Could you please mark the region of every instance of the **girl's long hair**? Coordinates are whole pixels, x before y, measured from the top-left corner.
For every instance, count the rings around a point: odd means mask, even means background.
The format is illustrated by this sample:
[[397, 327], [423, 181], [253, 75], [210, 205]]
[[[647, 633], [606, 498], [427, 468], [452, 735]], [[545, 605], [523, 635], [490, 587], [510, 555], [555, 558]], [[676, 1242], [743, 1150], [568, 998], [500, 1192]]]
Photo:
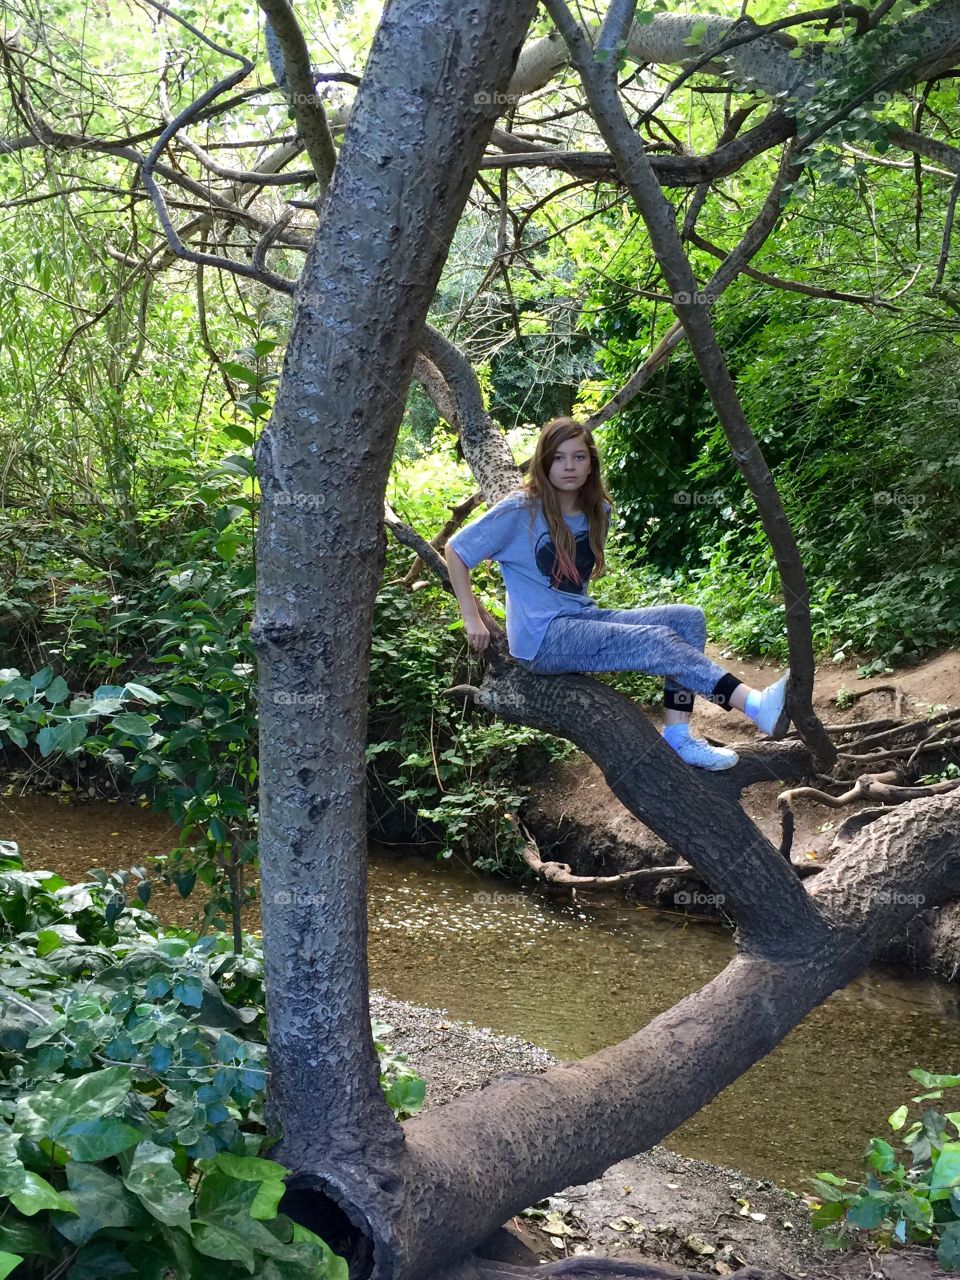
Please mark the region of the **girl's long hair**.
[[605, 571], [604, 545], [607, 537], [609, 519], [604, 507], [604, 501], [613, 504], [601, 477], [599, 454], [590, 428], [570, 417], [558, 417], [543, 425], [523, 488], [534, 510], [537, 500], [541, 505], [556, 552], [555, 576], [560, 582], [567, 578], [579, 585], [580, 577], [575, 564], [576, 546], [575, 539], [563, 516], [556, 490], [548, 477], [557, 446], [577, 437], [583, 437], [591, 460], [590, 474], [577, 496], [577, 504], [587, 517], [589, 543], [596, 562], [590, 578], [601, 577]]

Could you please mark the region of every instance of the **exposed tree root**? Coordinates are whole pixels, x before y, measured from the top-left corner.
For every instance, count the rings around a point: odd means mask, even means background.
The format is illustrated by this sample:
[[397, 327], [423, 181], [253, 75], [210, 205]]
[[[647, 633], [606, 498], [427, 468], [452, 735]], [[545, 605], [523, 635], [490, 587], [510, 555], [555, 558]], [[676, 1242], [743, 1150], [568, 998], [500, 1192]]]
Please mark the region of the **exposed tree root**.
[[[826, 725], [825, 729], [834, 739], [850, 736], [852, 740], [839, 743], [835, 775], [815, 775], [818, 785], [791, 788], [781, 793], [778, 799], [781, 821], [781, 853], [789, 859], [795, 830], [794, 803], [802, 798], [835, 809], [868, 800], [890, 807], [929, 795], [950, 792], [960, 787], [960, 779], [918, 785], [912, 775], [919, 757], [960, 747], [960, 736], [954, 732], [960, 719], [960, 708], [950, 708], [925, 720], [903, 720], [900, 715], [905, 694], [896, 685], [877, 685], [850, 695], [853, 702], [869, 694], [884, 692], [891, 694], [895, 702], [895, 717], [851, 724]], [[854, 778], [840, 776], [852, 765], [875, 767], [893, 763], [892, 770], [863, 772]], [[859, 831], [870, 820], [860, 813], [855, 829]], [[881, 816], [886, 809], [869, 810], [872, 816]], [[843, 842], [839, 830], [833, 846]]]
[[641, 868], [609, 876], [585, 876], [574, 874], [568, 863], [542, 859], [537, 842], [524, 824], [511, 813], [510, 820], [516, 823], [525, 840], [522, 856], [527, 865], [548, 885], [567, 887], [574, 893], [578, 889], [602, 890], [621, 887], [637, 881], [661, 879], [666, 876], [679, 875], [700, 876], [695, 868], [686, 861], [675, 865]]

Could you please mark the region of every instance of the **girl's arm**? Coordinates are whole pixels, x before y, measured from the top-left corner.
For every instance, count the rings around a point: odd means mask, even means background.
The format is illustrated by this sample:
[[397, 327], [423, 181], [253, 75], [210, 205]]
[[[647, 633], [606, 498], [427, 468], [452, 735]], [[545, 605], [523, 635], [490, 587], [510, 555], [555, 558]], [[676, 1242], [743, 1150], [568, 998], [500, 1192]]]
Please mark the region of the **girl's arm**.
[[486, 649], [490, 640], [490, 634], [482, 619], [478, 602], [472, 591], [470, 571], [454, 549], [448, 544], [445, 549], [445, 557], [452, 587], [457, 599], [464, 622], [467, 639], [470, 646], [479, 651]]

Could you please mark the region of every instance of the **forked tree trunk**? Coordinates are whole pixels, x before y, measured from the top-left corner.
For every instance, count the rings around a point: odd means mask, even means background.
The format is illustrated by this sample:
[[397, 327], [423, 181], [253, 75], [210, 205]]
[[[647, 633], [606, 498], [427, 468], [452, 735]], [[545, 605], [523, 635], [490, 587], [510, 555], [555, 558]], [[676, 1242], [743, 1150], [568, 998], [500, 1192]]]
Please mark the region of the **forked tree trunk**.
[[[506, 1077], [484, 1091], [398, 1126], [382, 1098], [369, 1021], [366, 946], [365, 740], [368, 661], [373, 609], [384, 558], [383, 499], [404, 396], [437, 279], [535, 5], [533, 0], [392, 0], [378, 31], [303, 276], [277, 404], [256, 459], [263, 493], [258, 549], [260, 578], [254, 632], [260, 663], [261, 872], [270, 1046], [270, 1116], [284, 1131], [277, 1155], [297, 1171], [284, 1206], [350, 1255], [354, 1274], [385, 1280], [415, 1280], [463, 1256], [511, 1215], [550, 1191], [587, 1180], [668, 1134], [780, 1041], [810, 1009], [851, 978], [916, 911], [904, 889], [930, 906], [960, 892], [960, 808], [950, 796], [918, 800], [871, 825], [821, 874], [809, 895], [735, 802], [738, 787], [755, 778], [760, 756], [745, 757], [735, 779], [694, 781], [633, 704], [594, 680], [536, 678], [504, 661], [497, 644], [478, 701], [502, 717], [571, 737], [598, 762], [624, 804], [664, 834], [728, 900], [740, 923], [740, 954], [715, 980], [621, 1044], [534, 1078]], [[460, 406], [465, 429], [483, 438], [482, 406]], [[802, 765], [786, 754], [780, 777]]]
[[253, 639], [258, 651], [261, 785], [260, 853], [271, 1072], [270, 1110], [284, 1127], [280, 1157], [298, 1169], [329, 1159], [391, 1162], [403, 1135], [383, 1100], [367, 1010], [365, 753], [369, 648], [374, 604], [384, 563], [383, 498], [417, 344], [451, 240], [535, 7], [535, 0], [489, 0], [461, 5], [450, 0], [392, 0], [382, 18], [296, 298], [295, 318], [273, 416], [258, 448], [257, 467], [263, 495], [258, 540], [259, 581]]

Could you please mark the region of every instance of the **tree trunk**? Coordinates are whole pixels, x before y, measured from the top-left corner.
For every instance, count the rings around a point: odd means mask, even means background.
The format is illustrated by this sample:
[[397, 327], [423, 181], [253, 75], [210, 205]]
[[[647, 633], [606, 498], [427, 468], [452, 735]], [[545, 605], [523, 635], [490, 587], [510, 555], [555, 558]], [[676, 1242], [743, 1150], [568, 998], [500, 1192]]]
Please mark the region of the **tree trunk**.
[[279, 1157], [298, 1169], [324, 1160], [390, 1162], [402, 1142], [402, 1133], [383, 1099], [369, 1021], [366, 955], [365, 738], [369, 648], [374, 604], [384, 560], [383, 497], [416, 347], [446, 254], [531, 16], [536, 0], [456, 4], [449, 0], [393, 0], [384, 13], [297, 294], [295, 319], [273, 417], [258, 449], [257, 464], [263, 495], [258, 542], [259, 585], [254, 631], [260, 670], [261, 880], [271, 1064], [271, 1114], [284, 1127]]
[[[284, 1131], [277, 1155], [295, 1170], [283, 1207], [349, 1256], [354, 1276], [415, 1280], [465, 1255], [513, 1214], [553, 1190], [585, 1180], [664, 1137], [778, 1043], [810, 1009], [851, 978], [918, 909], [903, 887], [931, 906], [960, 891], [960, 808], [947, 796], [914, 801], [860, 833], [806, 892], [736, 803], [737, 781], [693, 781], [633, 705], [596, 681], [539, 679], [501, 660], [497, 646], [479, 701], [501, 716], [570, 736], [600, 762], [618, 795], [671, 841], [729, 902], [739, 921], [741, 953], [715, 980], [621, 1044], [534, 1078], [507, 1076], [480, 1093], [398, 1126], [383, 1099], [369, 1021], [366, 951], [365, 744], [368, 660], [373, 610], [384, 558], [383, 497], [405, 393], [439, 273], [534, 7], [534, 0], [489, 0], [460, 7], [451, 0], [392, 0], [381, 22], [297, 294], [295, 321], [273, 416], [256, 457], [263, 494], [258, 549], [260, 579], [254, 633], [260, 663], [261, 871], [271, 1074], [269, 1115]], [[495, 450], [480, 403], [462, 403], [460, 419], [472, 453]], [[456, 380], [455, 355], [438, 340], [425, 347], [444, 375]], [[756, 761], [745, 760], [738, 785], [755, 775]], [[777, 758], [789, 774], [798, 762], [784, 750]], [[510, 469], [505, 455], [488, 482]]]

